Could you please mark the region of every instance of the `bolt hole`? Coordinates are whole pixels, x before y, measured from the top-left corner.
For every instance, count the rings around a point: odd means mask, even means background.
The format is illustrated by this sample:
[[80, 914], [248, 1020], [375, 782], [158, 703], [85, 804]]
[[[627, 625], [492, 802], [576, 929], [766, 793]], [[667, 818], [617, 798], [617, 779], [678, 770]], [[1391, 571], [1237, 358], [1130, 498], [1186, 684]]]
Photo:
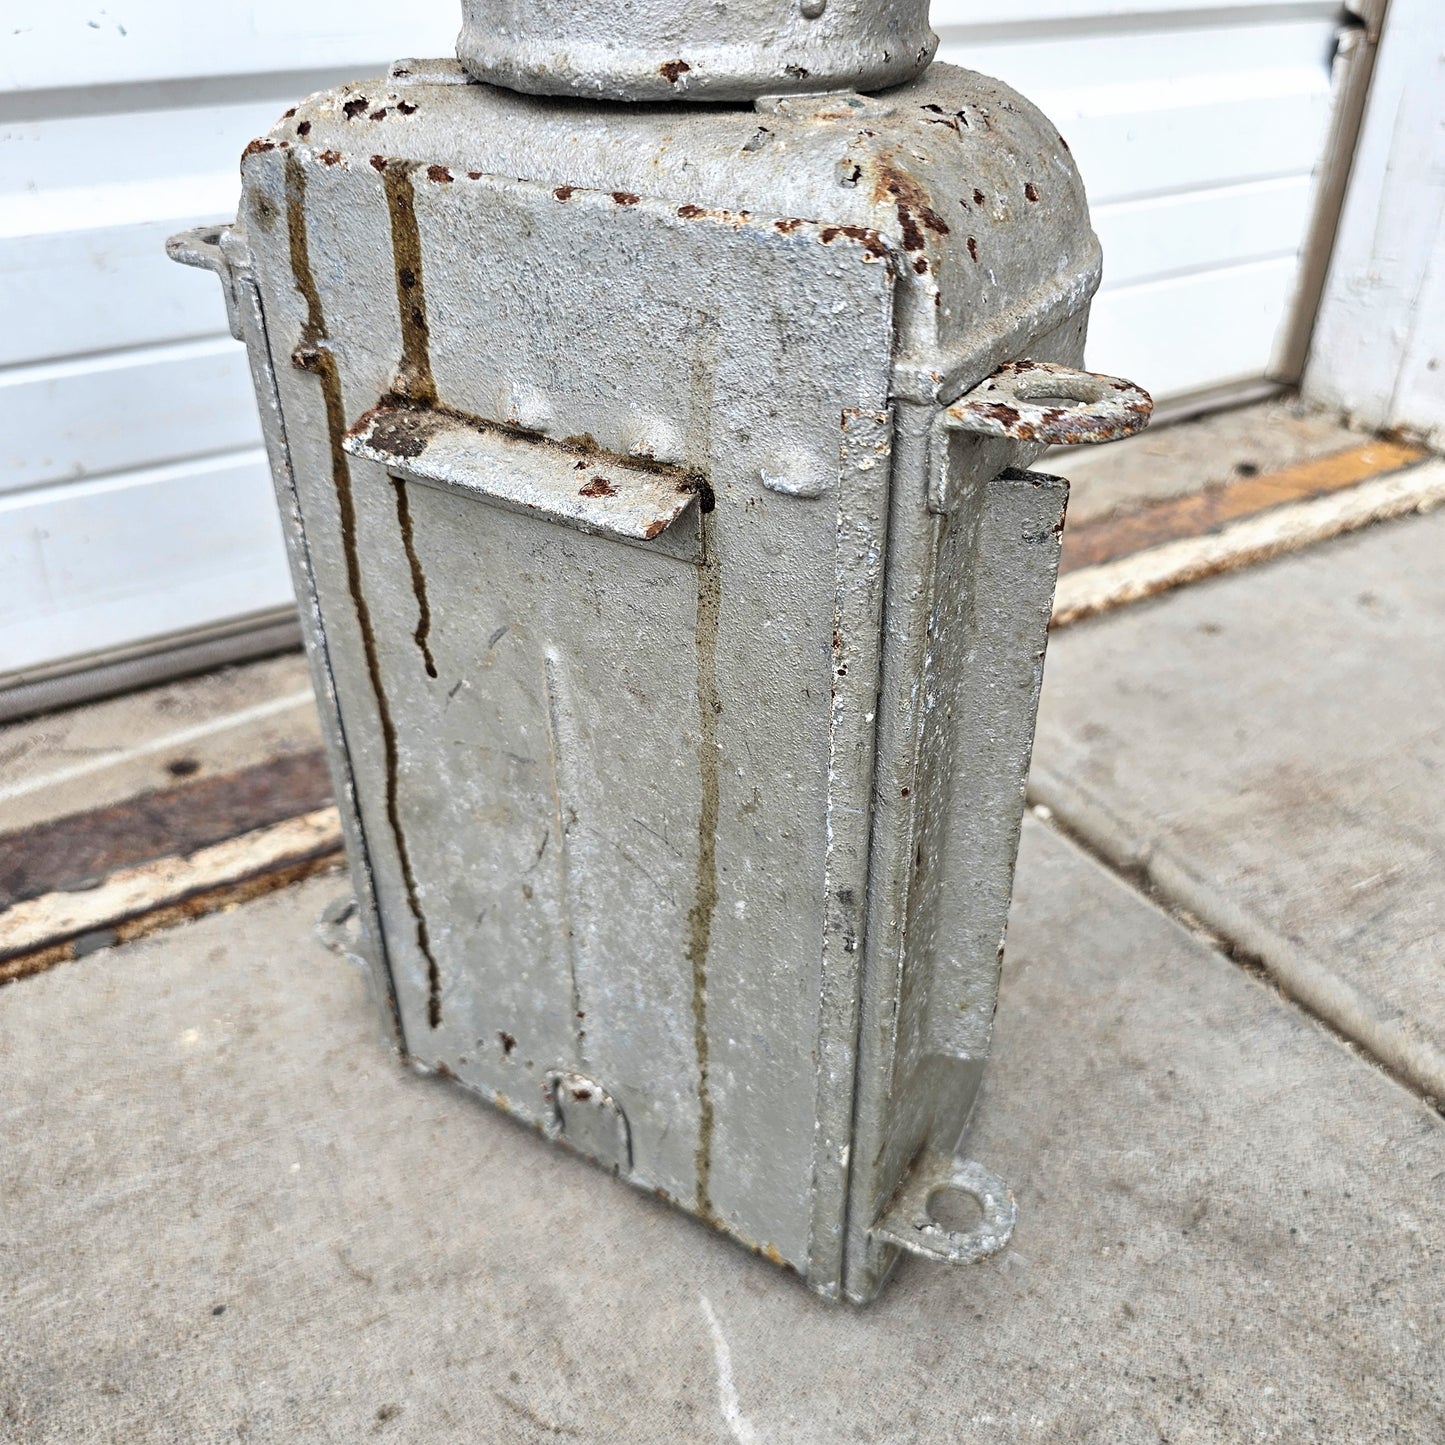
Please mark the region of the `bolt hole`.
[[1020, 393], [1018, 398], [1033, 404], [1048, 407], [1065, 407], [1090, 400], [1094, 398], [1051, 394], [1040, 394], [1030, 393], [1026, 395]]
[[1056, 374], [1022, 378], [1014, 382], [1012, 389], [1015, 400], [1054, 406], [1098, 401], [1109, 393], [1099, 380], [1089, 375], [1063, 376]]
[[984, 1218], [983, 1208], [977, 1197], [970, 1193], [954, 1188], [946, 1187], [936, 1191], [928, 1198], [927, 1211], [932, 1221], [944, 1229], [957, 1233], [967, 1233], [977, 1228]]

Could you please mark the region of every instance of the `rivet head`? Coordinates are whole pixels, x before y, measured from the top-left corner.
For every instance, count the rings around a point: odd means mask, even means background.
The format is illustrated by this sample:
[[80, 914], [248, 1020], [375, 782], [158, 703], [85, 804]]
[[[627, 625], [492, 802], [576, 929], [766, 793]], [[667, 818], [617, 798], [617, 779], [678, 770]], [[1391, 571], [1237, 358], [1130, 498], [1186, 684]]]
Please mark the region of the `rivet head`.
[[824, 12], [826, 8], [826, 0], [800, 0], [799, 9], [804, 18], [813, 19], [819, 18]]

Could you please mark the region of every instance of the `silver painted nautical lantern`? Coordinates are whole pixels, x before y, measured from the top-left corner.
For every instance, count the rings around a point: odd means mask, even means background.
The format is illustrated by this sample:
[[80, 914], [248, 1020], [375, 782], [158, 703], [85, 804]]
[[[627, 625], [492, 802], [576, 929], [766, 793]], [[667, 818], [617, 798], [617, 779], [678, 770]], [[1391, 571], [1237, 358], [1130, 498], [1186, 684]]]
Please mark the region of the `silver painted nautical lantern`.
[[[402, 61], [385, 76], [312, 96], [246, 151], [237, 225], [175, 239], [176, 258], [221, 272], [236, 333], [247, 342], [287, 533], [375, 989], [403, 1054], [788, 1267], [825, 1297], [872, 1298], [902, 1250], [947, 1262], [982, 1258], [1007, 1239], [1015, 1208], [1005, 1186], [959, 1150], [988, 1050], [1067, 485], [1023, 470], [1047, 443], [1108, 440], [1144, 425], [1150, 401], [1130, 384], [1077, 371], [1100, 260], [1078, 175], [1057, 132], [1029, 102], [995, 80], [934, 64], [922, 5], [733, 4], [726, 30], [700, 5], [595, 3], [558, 22], [559, 4], [469, 4], [461, 64]], [[978, 1199], [978, 1227], [954, 1231], [935, 1221], [933, 1198], [952, 1189]], [[885, 94], [781, 92], [906, 81]], [[675, 97], [676, 104], [622, 105], [577, 96]]]

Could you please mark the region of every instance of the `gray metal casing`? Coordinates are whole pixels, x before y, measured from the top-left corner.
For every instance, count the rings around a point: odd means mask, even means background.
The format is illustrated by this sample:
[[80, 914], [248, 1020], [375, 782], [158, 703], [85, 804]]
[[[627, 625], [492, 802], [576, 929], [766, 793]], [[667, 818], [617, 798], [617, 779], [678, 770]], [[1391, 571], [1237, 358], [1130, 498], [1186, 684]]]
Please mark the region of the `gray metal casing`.
[[1020, 471], [1039, 445], [949, 431], [945, 406], [1012, 357], [1078, 365], [1100, 261], [1078, 175], [1051, 124], [1001, 83], [940, 64], [889, 96], [804, 98], [733, 110], [546, 102], [472, 83], [450, 62], [399, 62], [390, 76], [313, 96], [247, 152], [239, 226], [204, 243], [232, 285], [233, 325], [249, 346], [288, 535], [376, 988], [404, 1053], [796, 1271], [822, 1296], [871, 1299], [903, 1246], [949, 1258], [923, 1217], [935, 1186], [974, 1187], [955, 1159], [987, 1056], [1067, 484]]

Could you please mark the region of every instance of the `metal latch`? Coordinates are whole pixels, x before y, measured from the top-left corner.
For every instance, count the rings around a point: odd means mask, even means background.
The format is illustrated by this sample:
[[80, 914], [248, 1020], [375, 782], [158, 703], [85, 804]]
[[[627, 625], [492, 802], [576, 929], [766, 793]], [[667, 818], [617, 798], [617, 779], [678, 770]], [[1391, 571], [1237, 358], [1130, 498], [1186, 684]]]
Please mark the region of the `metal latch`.
[[947, 428], [987, 436], [1052, 445], [1096, 444], [1115, 441], [1141, 431], [1147, 424], [1153, 408], [1152, 398], [1141, 387], [1118, 377], [1081, 371], [1067, 366], [1024, 359], [1008, 362], [945, 410]]

